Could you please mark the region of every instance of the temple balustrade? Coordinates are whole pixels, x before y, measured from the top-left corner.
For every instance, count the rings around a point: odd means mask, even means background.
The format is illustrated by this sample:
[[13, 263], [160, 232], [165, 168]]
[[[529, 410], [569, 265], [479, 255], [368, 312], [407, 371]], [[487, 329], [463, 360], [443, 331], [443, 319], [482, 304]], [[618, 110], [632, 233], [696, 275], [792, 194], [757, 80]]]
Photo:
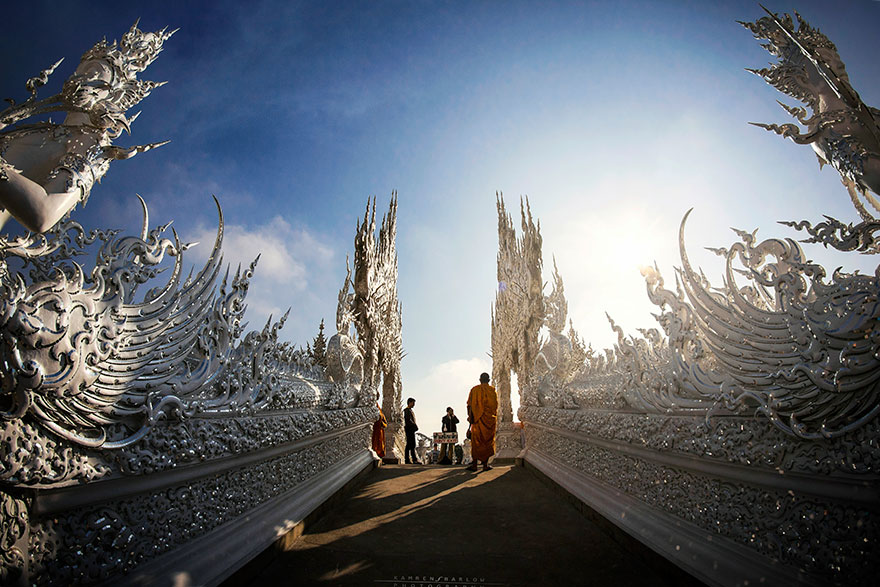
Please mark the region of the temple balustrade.
[[800, 584], [859, 584], [871, 581], [863, 561], [875, 560], [878, 553], [878, 505], [877, 464], [880, 453], [877, 422], [840, 437], [825, 441], [794, 439], [759, 417], [735, 415], [714, 416], [708, 423], [705, 416], [685, 413], [648, 413], [592, 404], [585, 398], [586, 407], [577, 409], [529, 406], [519, 409], [526, 436], [526, 447], [521, 456], [528, 466], [534, 467], [611, 523], [709, 585]]

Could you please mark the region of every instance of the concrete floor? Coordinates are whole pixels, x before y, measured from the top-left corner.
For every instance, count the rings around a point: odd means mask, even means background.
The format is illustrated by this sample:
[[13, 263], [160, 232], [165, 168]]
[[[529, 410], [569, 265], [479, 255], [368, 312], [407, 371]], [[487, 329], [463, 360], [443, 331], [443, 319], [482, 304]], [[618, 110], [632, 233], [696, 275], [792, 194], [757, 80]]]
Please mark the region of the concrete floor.
[[414, 587], [539, 586], [583, 585], [588, 586], [673, 586], [691, 581], [668, 562], [638, 551], [601, 524], [594, 524], [563, 496], [526, 469], [512, 465], [497, 465], [492, 471], [473, 473], [459, 466], [385, 465], [369, 473], [362, 484], [340, 505], [322, 517], [296, 540], [284, 541], [231, 577], [225, 586], [260, 585], [306, 585]]

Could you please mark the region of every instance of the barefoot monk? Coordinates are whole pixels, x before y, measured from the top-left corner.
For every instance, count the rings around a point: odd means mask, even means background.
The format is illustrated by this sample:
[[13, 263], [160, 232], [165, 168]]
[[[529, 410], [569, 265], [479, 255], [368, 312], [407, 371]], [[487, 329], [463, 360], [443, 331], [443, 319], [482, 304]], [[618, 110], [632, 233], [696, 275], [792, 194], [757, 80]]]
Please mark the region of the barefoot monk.
[[478, 461], [483, 462], [483, 470], [490, 470], [489, 459], [495, 454], [495, 437], [497, 422], [497, 415], [498, 401], [495, 388], [489, 385], [490, 377], [487, 373], [481, 373], [480, 378], [480, 384], [471, 389], [467, 403], [468, 419], [471, 425], [469, 430], [472, 446], [471, 450], [473, 461], [469, 469], [476, 472]]
[[372, 438], [372, 448], [376, 453], [380, 459], [385, 458], [385, 429], [387, 426], [387, 420], [378, 403], [378, 392], [376, 407], [378, 411], [378, 419], [373, 423]]

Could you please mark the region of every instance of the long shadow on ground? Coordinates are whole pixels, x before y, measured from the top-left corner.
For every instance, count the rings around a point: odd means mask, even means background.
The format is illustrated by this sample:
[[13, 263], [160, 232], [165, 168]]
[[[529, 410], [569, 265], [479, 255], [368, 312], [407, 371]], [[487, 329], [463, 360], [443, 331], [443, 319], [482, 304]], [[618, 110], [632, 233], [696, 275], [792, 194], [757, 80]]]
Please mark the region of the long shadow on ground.
[[457, 467], [384, 466], [370, 473], [365, 483], [347, 502], [321, 519], [264, 569], [253, 570], [250, 585], [423, 586], [475, 585], [532, 586], [551, 585], [612, 585], [616, 587], [674, 584], [631, 555], [571, 505], [521, 467], [499, 466], [488, 472], [473, 473]]

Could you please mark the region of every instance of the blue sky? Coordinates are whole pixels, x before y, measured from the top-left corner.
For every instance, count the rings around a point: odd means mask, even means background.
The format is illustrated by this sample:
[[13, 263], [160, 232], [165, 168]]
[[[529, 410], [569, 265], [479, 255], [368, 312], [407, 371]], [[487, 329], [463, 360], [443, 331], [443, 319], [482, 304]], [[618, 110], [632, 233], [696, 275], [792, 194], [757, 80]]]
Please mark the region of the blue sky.
[[[65, 56], [47, 91], [55, 91], [75, 67], [80, 55], [100, 38], [118, 39], [138, 17], [142, 29], [181, 28], [143, 77], [168, 83], [137, 106], [143, 112], [121, 144], [173, 141], [165, 147], [114, 165], [75, 217], [86, 226], [137, 230], [140, 214], [135, 192], [147, 199], [153, 225], [171, 220], [183, 239], [204, 244], [188, 252], [196, 263], [205, 257], [217, 221], [211, 195], [219, 197], [227, 222], [226, 259], [244, 263], [263, 251], [248, 301], [251, 328], [291, 307], [283, 338], [305, 345], [324, 318], [330, 330], [356, 223], [372, 194], [383, 211], [393, 189], [399, 193], [399, 292], [404, 314], [403, 396], [416, 396], [423, 432], [437, 428], [447, 404], [463, 414], [467, 390], [489, 366], [489, 313], [495, 294], [496, 191], [503, 191], [509, 209], [518, 214], [519, 195], [527, 195], [544, 235], [545, 278], [549, 279], [555, 253], [575, 327], [598, 350], [614, 343], [606, 311], [629, 333], [655, 325], [638, 266], [657, 262], [669, 285], [678, 262], [677, 229], [684, 212], [694, 206], [686, 235], [690, 254], [714, 283], [720, 285], [721, 263], [701, 248], [727, 246], [737, 239], [728, 228], [759, 229], [761, 238], [798, 236], [776, 220], [821, 219], [822, 214], [858, 220], [834, 170], [819, 171], [813, 152], [746, 123], [789, 121], [774, 100], [786, 98], [743, 68], [765, 66], [771, 58], [736, 20], [755, 20], [764, 14], [756, 2], [214, 2], [29, 2], [5, 8], [0, 95], [23, 100], [25, 80]], [[880, 63], [876, 59], [880, 1], [765, 3], [776, 12], [798, 11], [835, 43], [864, 102], [880, 106]], [[806, 255], [833, 267], [874, 271], [876, 260], [808, 247]]]

